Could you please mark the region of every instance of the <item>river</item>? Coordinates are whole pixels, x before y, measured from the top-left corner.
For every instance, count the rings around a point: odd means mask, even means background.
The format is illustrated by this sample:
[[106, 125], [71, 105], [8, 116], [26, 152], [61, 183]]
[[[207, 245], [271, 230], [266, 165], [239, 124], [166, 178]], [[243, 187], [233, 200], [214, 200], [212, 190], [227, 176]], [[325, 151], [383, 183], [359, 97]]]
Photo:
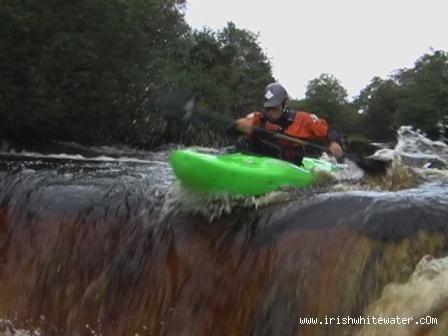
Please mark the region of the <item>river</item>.
[[[311, 189], [281, 191], [257, 198], [204, 197], [185, 190], [174, 179], [168, 161], [169, 153], [176, 145], [152, 152], [112, 148], [82, 148], [72, 144], [72, 153], [40, 152], [1, 152], [0, 158], [0, 332], [4, 335], [350, 335], [446, 335], [448, 330], [448, 150], [445, 144], [431, 141], [409, 128], [401, 128], [395, 148], [378, 150], [375, 157], [394, 160], [388, 173], [381, 177], [363, 177], [361, 172], [349, 164], [338, 177]], [[387, 317], [388, 324], [378, 323]]]

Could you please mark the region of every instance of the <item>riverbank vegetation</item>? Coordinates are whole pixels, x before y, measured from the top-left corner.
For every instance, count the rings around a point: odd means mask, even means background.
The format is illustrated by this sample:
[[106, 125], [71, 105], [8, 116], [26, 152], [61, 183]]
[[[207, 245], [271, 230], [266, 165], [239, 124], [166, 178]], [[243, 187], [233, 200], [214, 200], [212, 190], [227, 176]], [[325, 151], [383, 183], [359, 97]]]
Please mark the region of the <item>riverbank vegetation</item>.
[[[259, 108], [265, 85], [274, 80], [269, 57], [259, 45], [257, 35], [230, 22], [221, 30], [194, 30], [184, 21], [185, 0], [82, 0], [71, 3], [52, 0], [36, 3], [28, 1], [3, 0], [0, 9], [0, 130], [0, 139], [14, 141], [41, 140], [75, 141], [84, 144], [125, 144], [149, 149], [169, 142], [204, 145], [229, 141], [204, 127], [181, 124], [164, 120], [155, 111], [154, 102], [157, 97], [168, 92], [182, 91], [194, 92], [203, 111], [209, 110], [234, 118]], [[398, 125], [409, 124], [421, 129], [433, 138], [447, 135], [448, 113], [448, 54], [441, 50], [431, 50], [416, 61], [413, 68], [396, 70], [387, 78], [374, 77], [366, 88], [362, 89], [356, 99], [349, 101], [346, 90], [332, 74], [323, 74], [309, 81], [305, 99], [292, 101], [293, 107], [310, 111], [328, 119], [331, 124], [340, 129], [350, 138], [383, 141], [393, 140]]]

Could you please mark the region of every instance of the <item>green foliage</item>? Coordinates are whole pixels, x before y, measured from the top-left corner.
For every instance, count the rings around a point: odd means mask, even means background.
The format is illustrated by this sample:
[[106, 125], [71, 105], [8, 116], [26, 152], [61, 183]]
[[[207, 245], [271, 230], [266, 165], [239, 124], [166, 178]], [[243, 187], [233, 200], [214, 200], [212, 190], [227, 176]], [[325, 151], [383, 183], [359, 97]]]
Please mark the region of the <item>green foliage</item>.
[[6, 121], [1, 126], [0, 135], [13, 138], [44, 138], [81, 141], [127, 141], [139, 120], [143, 118], [141, 108], [155, 93], [163, 78], [162, 65], [169, 60], [171, 50], [175, 48], [188, 29], [178, 8], [180, 1], [132, 0], [82, 0], [74, 2], [51, 0], [38, 3], [27, 1], [3, 0], [0, 12], [0, 59], [2, 66], [0, 70], [0, 93], [0, 118]]
[[361, 112], [363, 117], [362, 126], [366, 135], [375, 140], [384, 141], [394, 140], [396, 133], [397, 126], [394, 122], [394, 117], [396, 113], [401, 93], [399, 86], [393, 80], [383, 80], [376, 76], [367, 87], [362, 90], [360, 94], [354, 102], [355, 108]]
[[448, 117], [448, 53], [439, 50], [423, 56], [416, 62], [414, 68], [401, 70], [396, 74], [395, 79], [400, 87], [401, 91], [401, 95], [395, 117], [395, 122], [399, 124], [409, 124], [419, 128], [426, 132], [430, 137], [438, 137], [440, 128], [439, 124], [445, 122]]
[[[258, 44], [258, 36], [229, 22], [221, 31], [191, 31], [184, 20], [183, 11], [185, 0], [83, 0], [73, 2], [50, 0], [37, 3], [30, 1], [2, 0], [0, 13], [0, 138], [17, 139], [34, 138], [76, 141], [83, 143], [111, 143], [118, 142], [150, 147], [170, 142], [194, 143], [198, 134], [203, 144], [222, 141], [207, 129], [181, 125], [163, 120], [151, 108], [154, 98], [162, 93], [178, 89], [190, 90], [197, 95], [200, 108], [236, 117], [260, 108], [264, 87], [273, 80], [270, 62]], [[375, 77], [352, 103], [348, 102], [346, 91], [333, 75], [323, 74], [309, 82], [305, 99], [291, 102], [293, 108], [314, 113], [327, 119], [333, 128], [338, 128], [347, 134], [379, 140], [391, 140], [395, 135], [394, 128], [404, 124], [410, 124], [423, 130], [433, 138], [448, 130], [448, 53], [438, 50], [424, 55], [416, 62], [413, 68], [400, 70], [386, 80]]]
[[193, 32], [191, 39], [191, 46], [186, 56], [186, 60], [181, 67], [174, 67], [175, 82], [182, 88], [190, 88], [199, 98], [203, 108], [208, 109], [236, 117], [255, 109], [259, 107], [265, 86], [273, 80], [270, 63], [258, 45], [257, 36], [246, 30], [239, 29], [230, 21], [223, 30], [216, 32], [207, 29]]
[[299, 109], [314, 113], [320, 117], [325, 118], [330, 124], [332, 128], [338, 129], [344, 133], [353, 133], [358, 131], [361, 119], [354, 106], [349, 103], [347, 99], [347, 92], [342, 86], [337, 78], [329, 74], [321, 74], [319, 77], [312, 80], [307, 84], [306, 98], [301, 101], [294, 101], [292, 106], [296, 105]]
[[[165, 71], [166, 77], [172, 85], [166, 89], [175, 91], [179, 90], [183, 91], [187, 90], [193, 92], [197, 98], [197, 108], [204, 112], [209, 111], [220, 114], [228, 118], [237, 118], [260, 107], [265, 86], [273, 81], [270, 63], [257, 43], [257, 36], [246, 30], [239, 29], [231, 22], [222, 30], [217, 32], [207, 29], [192, 32], [184, 42], [184, 47], [176, 53], [177, 60], [171, 64]], [[165, 134], [165, 141], [191, 143], [184, 125], [172, 125]], [[206, 136], [207, 132], [202, 132], [195, 126], [195, 132], [189, 132], [197, 135], [201, 132], [204, 136], [196, 136], [197, 143], [208, 144], [223, 144], [216, 137]]]
[[387, 80], [375, 77], [367, 87], [363, 89], [354, 104], [357, 108], [363, 111], [363, 127], [366, 134], [375, 140], [392, 140], [395, 136], [395, 130], [401, 125], [411, 125], [424, 131], [432, 138], [437, 138], [442, 135], [446, 136], [446, 126], [448, 119], [448, 53], [438, 50], [422, 56], [415, 64], [413, 68], [399, 70]]
[[186, 135], [193, 133], [164, 121], [155, 113], [151, 113], [151, 102], [161, 93], [177, 88], [190, 89], [196, 93], [204, 107], [234, 115], [255, 107], [258, 103], [265, 85], [272, 80], [270, 64], [259, 46], [255, 35], [230, 23], [221, 31], [216, 33], [208, 30], [193, 33], [185, 23], [182, 10], [186, 0], [83, 0], [72, 2], [49, 0], [38, 4], [30, 1], [3, 0], [0, 9], [0, 116], [3, 121], [0, 126], [0, 138], [34, 138], [78, 141], [82, 143], [102, 143], [121, 142], [152, 147], [170, 141], [186, 141]]
[[323, 74], [317, 78], [310, 81], [308, 85], [305, 100], [290, 102], [294, 108], [311, 112], [327, 119], [333, 127], [338, 128], [353, 138], [367, 137], [374, 140], [383, 141], [389, 141], [395, 138], [397, 128], [402, 125], [411, 125], [424, 131], [432, 138], [447, 137], [448, 123], [448, 53], [438, 50], [424, 55], [416, 62], [413, 68], [399, 70], [386, 80], [377, 77], [373, 78], [370, 84], [360, 92], [359, 96], [351, 104], [347, 100], [347, 93], [334, 76]]
[[300, 100], [296, 100], [292, 99], [294, 100], [290, 100], [289, 105], [290, 108], [296, 111], [308, 111], [308, 107], [307, 100], [305, 99]]
[[327, 74], [321, 74], [319, 77], [312, 80], [308, 83], [305, 96], [311, 111], [325, 118], [331, 122], [335, 122], [340, 119], [339, 117], [347, 103], [347, 93], [338, 80], [333, 75]]

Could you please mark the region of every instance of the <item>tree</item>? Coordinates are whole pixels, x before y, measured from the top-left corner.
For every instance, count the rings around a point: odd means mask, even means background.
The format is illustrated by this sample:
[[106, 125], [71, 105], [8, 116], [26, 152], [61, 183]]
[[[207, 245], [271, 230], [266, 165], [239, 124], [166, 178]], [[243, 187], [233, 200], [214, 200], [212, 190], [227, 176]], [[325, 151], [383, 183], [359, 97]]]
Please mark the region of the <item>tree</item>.
[[435, 138], [439, 137], [440, 124], [444, 122], [448, 117], [448, 53], [438, 50], [423, 56], [417, 61], [412, 69], [403, 69], [397, 72], [395, 76], [395, 80], [401, 88], [402, 95], [398, 103], [395, 121], [398, 124], [412, 125], [421, 129], [427, 133], [430, 137]]
[[326, 119], [332, 127], [338, 129], [346, 134], [353, 133], [359, 133], [360, 123], [361, 119], [355, 108], [347, 101], [347, 92], [344, 87], [340, 84], [339, 80], [332, 75], [328, 74], [321, 74], [319, 77], [312, 80], [307, 84], [306, 96], [304, 100], [294, 103], [303, 109]]
[[218, 34], [218, 39], [221, 43], [223, 52], [229, 62], [231, 71], [231, 75], [223, 79], [228, 87], [233, 91], [233, 98], [231, 102], [230, 109], [233, 116], [240, 116], [242, 113], [259, 108], [262, 101], [265, 86], [269, 83], [274, 81], [270, 63], [267, 57], [263, 52], [258, 43], [258, 36], [246, 30], [237, 28], [234, 23], [229, 22], [225, 28]]
[[394, 123], [397, 107], [400, 97], [401, 91], [398, 85], [393, 80], [384, 80], [378, 77], [374, 77], [368, 86], [362, 90], [359, 96], [355, 99], [354, 104], [355, 108], [362, 113], [362, 127], [366, 135], [373, 139], [380, 141], [391, 140], [395, 139], [395, 131], [397, 127]]
[[58, 0], [49, 0], [38, 4], [31, 1], [3, 0], [0, 9], [0, 79], [0, 118], [4, 121], [0, 127], [0, 136], [11, 138], [36, 138], [80, 141], [85, 143], [118, 141], [125, 142], [139, 142], [145, 131], [134, 126], [146, 118], [145, 105], [165, 85], [163, 72], [170, 60], [173, 52], [189, 30], [178, 7], [185, 1], [173, 0], [160, 1], [156, 0], [82, 0], [74, 2], [62, 2]]
[[332, 74], [322, 74], [318, 77], [308, 82], [305, 95], [307, 104], [312, 112], [327, 119], [331, 123], [335, 123], [340, 121], [339, 118], [343, 110], [347, 104], [347, 93], [338, 80]]
[[196, 93], [204, 109], [209, 109], [232, 117], [236, 117], [260, 107], [265, 86], [273, 80], [269, 60], [258, 45], [256, 35], [246, 30], [239, 29], [230, 21], [223, 30], [215, 32], [209, 29], [204, 29], [200, 31], [194, 31], [191, 36], [191, 45], [187, 53], [187, 60], [182, 68], [178, 67], [172, 68], [174, 81], [179, 87], [189, 88]]

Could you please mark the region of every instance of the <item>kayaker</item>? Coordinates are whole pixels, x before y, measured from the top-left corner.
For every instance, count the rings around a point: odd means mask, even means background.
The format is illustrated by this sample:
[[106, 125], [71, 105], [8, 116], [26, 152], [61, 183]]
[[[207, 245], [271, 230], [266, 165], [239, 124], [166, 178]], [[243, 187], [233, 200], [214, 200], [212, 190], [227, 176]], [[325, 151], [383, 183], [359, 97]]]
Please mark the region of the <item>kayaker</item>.
[[341, 134], [335, 130], [330, 131], [328, 124], [325, 120], [307, 112], [299, 111], [293, 111], [288, 107], [289, 97], [284, 87], [278, 83], [271, 83], [265, 88], [264, 103], [264, 112], [255, 111], [245, 117], [237, 120], [226, 130], [229, 132], [235, 132], [239, 134], [246, 135], [249, 145], [249, 150], [254, 153], [267, 156], [279, 158], [299, 165], [304, 155], [311, 156], [322, 153], [310, 153], [310, 149], [282, 139], [277, 139], [273, 135], [262, 131], [267, 130], [277, 132], [303, 140], [324, 143], [328, 150], [328, 152], [338, 159], [342, 159], [344, 155], [343, 146], [343, 139]]

